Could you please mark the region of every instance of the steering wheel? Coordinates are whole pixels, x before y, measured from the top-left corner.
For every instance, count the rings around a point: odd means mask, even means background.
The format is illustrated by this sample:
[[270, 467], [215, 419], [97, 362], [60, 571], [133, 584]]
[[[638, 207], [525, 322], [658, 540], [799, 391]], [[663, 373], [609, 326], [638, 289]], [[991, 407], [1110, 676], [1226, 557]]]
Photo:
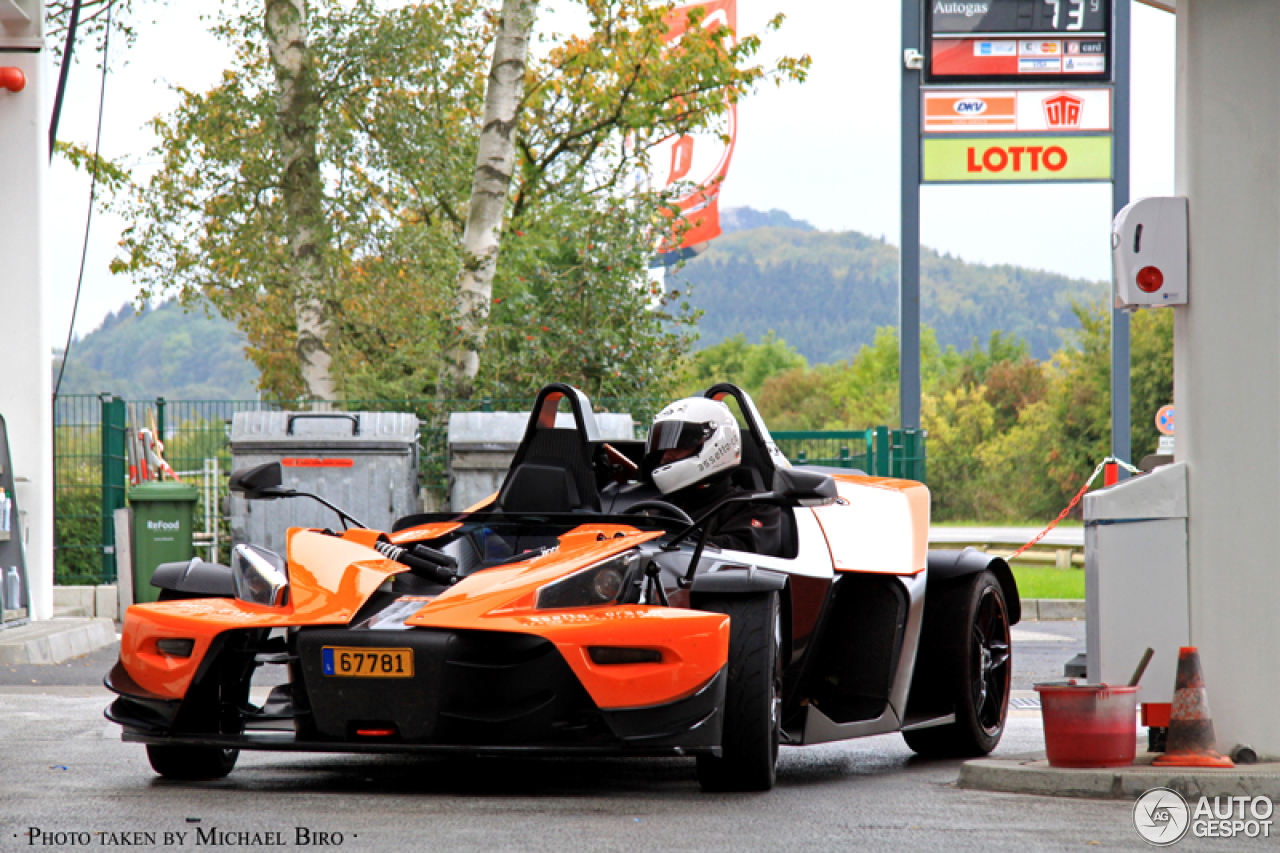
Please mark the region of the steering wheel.
[[662, 500], [653, 499], [649, 500], [643, 500], [631, 505], [621, 512], [624, 515], [641, 514], [648, 510], [654, 510], [658, 514], [673, 518], [686, 524], [693, 524], [693, 520], [684, 510], [673, 504]]

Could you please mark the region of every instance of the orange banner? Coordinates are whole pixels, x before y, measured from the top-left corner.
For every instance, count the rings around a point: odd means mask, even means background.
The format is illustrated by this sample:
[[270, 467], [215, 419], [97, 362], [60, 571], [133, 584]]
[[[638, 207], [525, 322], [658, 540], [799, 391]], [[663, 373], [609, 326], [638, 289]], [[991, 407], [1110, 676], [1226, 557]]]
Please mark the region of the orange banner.
[[[682, 181], [693, 183], [693, 188], [675, 201], [689, 227], [678, 246], [663, 251], [677, 251], [697, 247], [721, 235], [718, 206], [721, 185], [727, 174], [736, 143], [737, 127], [736, 105], [728, 104], [727, 143], [716, 134], [708, 133], [682, 136], [672, 143], [669, 169], [664, 186], [669, 186]], [[667, 19], [669, 30], [666, 41], [671, 42], [680, 38], [687, 30], [689, 12], [697, 7], [707, 10], [701, 26], [710, 29], [725, 26], [737, 33], [736, 0], [707, 0], [703, 2], [677, 7]]]

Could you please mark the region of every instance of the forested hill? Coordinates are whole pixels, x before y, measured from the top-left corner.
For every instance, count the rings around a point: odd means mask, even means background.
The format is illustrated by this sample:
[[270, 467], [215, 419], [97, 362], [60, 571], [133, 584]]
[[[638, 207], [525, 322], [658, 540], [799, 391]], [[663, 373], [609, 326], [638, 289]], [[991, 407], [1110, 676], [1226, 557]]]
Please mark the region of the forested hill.
[[[700, 322], [698, 348], [710, 346], [740, 332], [753, 344], [772, 330], [814, 364], [842, 360], [872, 341], [877, 327], [897, 325], [897, 248], [857, 232], [823, 232], [782, 212], [736, 208], [723, 213], [724, 233], [705, 254], [689, 262], [676, 280], [693, 281], [692, 301], [705, 312]], [[129, 304], [105, 319], [101, 327], [74, 343], [61, 394], [110, 392], [131, 400], [163, 396], [175, 399], [253, 399], [257, 371], [244, 357], [243, 337], [230, 322], [170, 303], [138, 313]], [[966, 349], [975, 337], [985, 342], [995, 329], [1025, 338], [1037, 358], [1046, 358], [1063, 343], [1059, 330], [1079, 328], [1071, 309], [1071, 300], [1092, 301], [1105, 294], [1105, 285], [1012, 266], [980, 266], [924, 249], [922, 256], [922, 320], [936, 330], [940, 343]]]
[[[854, 232], [821, 232], [776, 210], [766, 214], [747, 209], [726, 210], [726, 234], [714, 241], [707, 252], [689, 262], [675, 280], [692, 283], [691, 300], [705, 312], [699, 324], [699, 348], [710, 346], [740, 332], [753, 343], [772, 330], [814, 364], [844, 360], [873, 339], [876, 328], [898, 323], [898, 249], [882, 240]], [[996, 329], [1026, 339], [1034, 356], [1043, 360], [1064, 343], [1061, 331], [1080, 327], [1071, 309], [1072, 301], [1091, 302], [1105, 296], [1107, 285], [1014, 266], [983, 266], [922, 248], [922, 322], [935, 330], [940, 344], [966, 349], [975, 338], [985, 342]]]
[[[244, 337], [230, 322], [196, 310], [186, 313], [178, 303], [172, 302], [138, 313], [130, 304], [107, 316], [100, 327], [74, 343], [59, 394], [94, 394], [106, 391], [127, 399], [146, 399], [162, 396], [173, 399], [255, 399], [257, 370], [244, 356]], [[60, 359], [55, 356], [52, 373], [56, 382]]]

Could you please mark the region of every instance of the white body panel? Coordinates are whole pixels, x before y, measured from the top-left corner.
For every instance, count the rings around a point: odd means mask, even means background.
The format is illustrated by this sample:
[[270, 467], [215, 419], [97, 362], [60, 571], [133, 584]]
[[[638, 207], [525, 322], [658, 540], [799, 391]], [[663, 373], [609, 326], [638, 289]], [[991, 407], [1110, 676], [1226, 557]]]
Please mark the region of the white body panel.
[[924, 485], [910, 481], [851, 476], [836, 478], [839, 501], [835, 504], [813, 509], [830, 546], [836, 570], [909, 575], [926, 568], [929, 519], [929, 492]]

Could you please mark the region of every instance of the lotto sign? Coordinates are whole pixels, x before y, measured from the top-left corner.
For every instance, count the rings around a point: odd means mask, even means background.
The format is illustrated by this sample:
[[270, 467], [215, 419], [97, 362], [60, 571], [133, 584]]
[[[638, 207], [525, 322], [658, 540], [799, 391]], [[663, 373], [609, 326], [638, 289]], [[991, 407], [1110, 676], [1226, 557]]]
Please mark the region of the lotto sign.
[[1110, 180], [1112, 168], [1111, 138], [1107, 136], [1077, 137], [1015, 137], [982, 139], [926, 138], [923, 143], [923, 182], [928, 183], [1082, 181]]
[[924, 114], [923, 129], [925, 133], [1091, 132], [1095, 133], [1111, 131], [1111, 90], [1107, 88], [1061, 90], [1049, 89], [949, 91], [933, 90], [924, 92]]

